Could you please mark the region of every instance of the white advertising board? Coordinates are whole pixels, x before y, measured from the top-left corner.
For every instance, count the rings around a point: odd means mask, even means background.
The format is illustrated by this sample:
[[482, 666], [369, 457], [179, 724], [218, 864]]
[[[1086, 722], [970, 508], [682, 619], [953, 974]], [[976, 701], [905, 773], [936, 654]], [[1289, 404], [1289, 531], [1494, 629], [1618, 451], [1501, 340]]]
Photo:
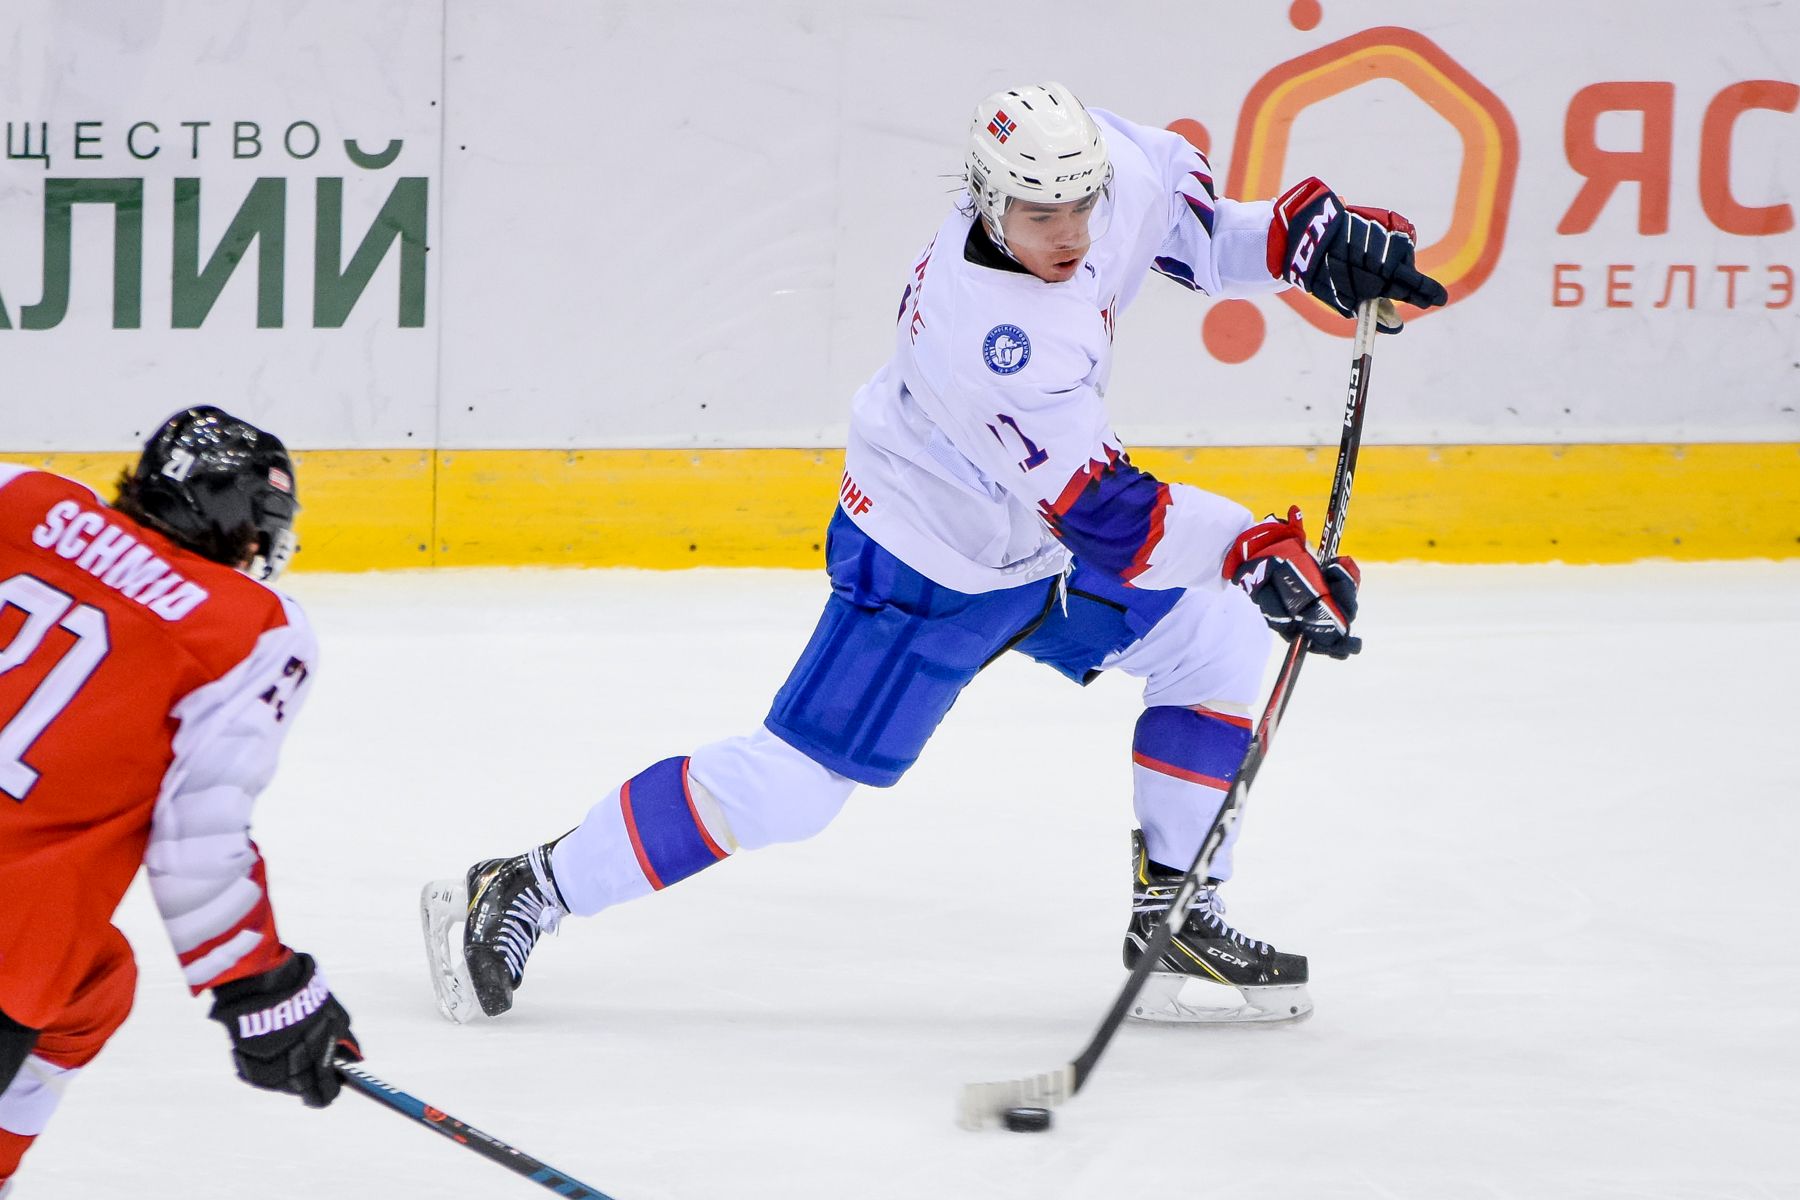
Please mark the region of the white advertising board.
[[[1351, 201], [1400, 209], [1419, 224], [1422, 257], [1453, 289], [1450, 307], [1419, 319], [1385, 360], [1373, 443], [1800, 441], [1800, 236], [1793, 225], [1800, 188], [1800, 6], [1731, 0], [1702, 20], [1678, 0], [1596, 5], [1313, 2], [1232, 7], [1051, 2], [1019, 10], [999, 29], [961, 4], [460, 2], [142, 5], [119, 0], [13, 0], [0, 18], [0, 42], [24, 48], [0, 79], [8, 157], [0, 162], [0, 445], [12, 450], [125, 448], [170, 408], [203, 400], [239, 407], [308, 448], [756, 447], [841, 445], [850, 394], [885, 356], [904, 274], [953, 196], [963, 133], [977, 99], [1008, 83], [1055, 77], [1095, 104], [1148, 124], [1175, 125], [1208, 146], [1223, 191], [1257, 197], [1315, 173]], [[1345, 342], [1308, 300], [1220, 304], [1155, 281], [1122, 320], [1111, 397], [1119, 430], [1135, 444], [1295, 445], [1334, 442]]]

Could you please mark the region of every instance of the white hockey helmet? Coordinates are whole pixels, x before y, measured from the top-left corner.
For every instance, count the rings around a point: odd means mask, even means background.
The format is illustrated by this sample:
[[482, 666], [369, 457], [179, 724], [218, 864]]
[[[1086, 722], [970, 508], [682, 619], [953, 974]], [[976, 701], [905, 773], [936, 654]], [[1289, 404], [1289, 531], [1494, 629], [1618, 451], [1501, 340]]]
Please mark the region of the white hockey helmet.
[[1007, 207], [1013, 199], [1055, 204], [1076, 201], [1107, 189], [1113, 174], [1102, 132], [1081, 103], [1066, 86], [1053, 82], [1014, 88], [992, 94], [981, 102], [974, 115], [965, 162], [965, 180], [978, 214], [985, 219], [990, 232], [998, 236]]

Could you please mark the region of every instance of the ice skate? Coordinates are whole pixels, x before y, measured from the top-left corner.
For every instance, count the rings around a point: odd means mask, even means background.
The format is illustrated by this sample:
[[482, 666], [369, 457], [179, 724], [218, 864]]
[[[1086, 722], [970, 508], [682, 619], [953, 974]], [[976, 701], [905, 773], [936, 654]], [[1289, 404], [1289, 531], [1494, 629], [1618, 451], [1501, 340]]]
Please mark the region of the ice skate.
[[[1223, 918], [1224, 907], [1214, 886], [1206, 885], [1196, 892], [1184, 922], [1155, 971], [1149, 975], [1129, 1014], [1134, 1019], [1151, 1022], [1209, 1024], [1266, 1023], [1300, 1020], [1312, 1014], [1312, 1004], [1307, 990], [1308, 966], [1305, 956], [1282, 953], [1233, 929]], [[1183, 875], [1150, 860], [1140, 831], [1133, 831], [1134, 904], [1124, 944], [1124, 965], [1134, 967], [1148, 942], [1154, 924], [1166, 912]]]
[[450, 1020], [463, 1024], [478, 1015], [499, 1016], [511, 1007], [513, 994], [521, 985], [526, 961], [541, 934], [554, 931], [565, 912], [548, 865], [549, 844], [512, 858], [484, 860], [472, 866], [463, 880], [439, 880], [426, 884], [421, 896], [421, 920], [433, 987], [442, 1012]]
[[452, 1022], [465, 1023], [479, 1013], [463, 947], [463, 932], [467, 915], [467, 883], [460, 879], [427, 882], [421, 893], [420, 910], [428, 967], [440, 1011]]

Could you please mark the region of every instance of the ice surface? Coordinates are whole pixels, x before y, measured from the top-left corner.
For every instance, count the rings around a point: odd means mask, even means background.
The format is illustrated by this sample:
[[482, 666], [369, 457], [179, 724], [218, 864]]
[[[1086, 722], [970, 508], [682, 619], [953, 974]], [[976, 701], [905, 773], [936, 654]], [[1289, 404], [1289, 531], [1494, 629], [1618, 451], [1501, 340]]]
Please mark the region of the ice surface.
[[[315, 953], [353, 1014], [373, 1072], [623, 1200], [992, 1197], [1742, 1198], [1800, 1196], [1800, 946], [1794, 919], [1800, 828], [1800, 563], [1369, 570], [1360, 660], [1310, 663], [1250, 805], [1229, 903], [1240, 928], [1312, 958], [1317, 1016], [1297, 1028], [1219, 1030], [1128, 1027], [1050, 1135], [964, 1134], [952, 1122], [961, 1084], [1056, 1069], [1079, 1049], [1115, 993], [1126, 910], [1132, 681], [1108, 677], [1083, 692], [1026, 660], [1000, 662], [971, 687], [914, 772], [891, 792], [861, 791], [835, 826], [813, 842], [748, 855], [542, 943], [514, 1012], [498, 1022], [453, 1028], [435, 1013], [413, 905], [422, 880], [563, 832], [618, 779], [655, 759], [755, 725], [813, 624], [825, 585], [814, 572], [449, 572], [292, 579], [322, 633], [323, 672], [257, 820], [286, 941]], [[61, 1197], [529, 1197], [550, 1194], [352, 1094], [320, 1114], [232, 1079], [224, 1035], [187, 996], [141, 883], [120, 912], [143, 971], [133, 1018], [74, 1088], [19, 1177], [19, 1200]]]

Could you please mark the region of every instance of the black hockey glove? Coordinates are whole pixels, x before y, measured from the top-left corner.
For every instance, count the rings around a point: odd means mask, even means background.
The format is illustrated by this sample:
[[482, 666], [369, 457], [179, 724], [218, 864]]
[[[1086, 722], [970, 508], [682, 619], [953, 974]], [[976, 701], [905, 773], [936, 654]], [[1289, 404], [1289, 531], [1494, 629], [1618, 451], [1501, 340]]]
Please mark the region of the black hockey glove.
[[1240, 534], [1227, 552], [1221, 574], [1238, 585], [1257, 603], [1270, 627], [1287, 640], [1303, 637], [1309, 650], [1343, 659], [1360, 651], [1362, 642], [1348, 632], [1357, 612], [1360, 571], [1352, 557], [1335, 557], [1320, 565], [1307, 545], [1300, 509], [1291, 506], [1286, 520], [1271, 517]]
[[225, 1025], [233, 1044], [233, 1059], [239, 1077], [255, 1087], [299, 1095], [308, 1107], [325, 1107], [336, 1098], [342, 1083], [331, 1062], [338, 1055], [358, 1062], [363, 1057], [351, 1031], [348, 1013], [331, 994], [311, 955], [296, 952], [287, 962], [265, 973], [216, 986], [209, 1016]]
[[[1386, 298], [1425, 308], [1446, 304], [1448, 294], [1440, 283], [1418, 271], [1414, 263], [1415, 230], [1411, 222], [1390, 210], [1348, 206], [1317, 178], [1310, 178], [1294, 186], [1277, 199], [1268, 242], [1270, 275], [1300, 286], [1345, 317], [1353, 317], [1361, 301]], [[1381, 332], [1398, 333], [1401, 325], [1381, 323]]]

